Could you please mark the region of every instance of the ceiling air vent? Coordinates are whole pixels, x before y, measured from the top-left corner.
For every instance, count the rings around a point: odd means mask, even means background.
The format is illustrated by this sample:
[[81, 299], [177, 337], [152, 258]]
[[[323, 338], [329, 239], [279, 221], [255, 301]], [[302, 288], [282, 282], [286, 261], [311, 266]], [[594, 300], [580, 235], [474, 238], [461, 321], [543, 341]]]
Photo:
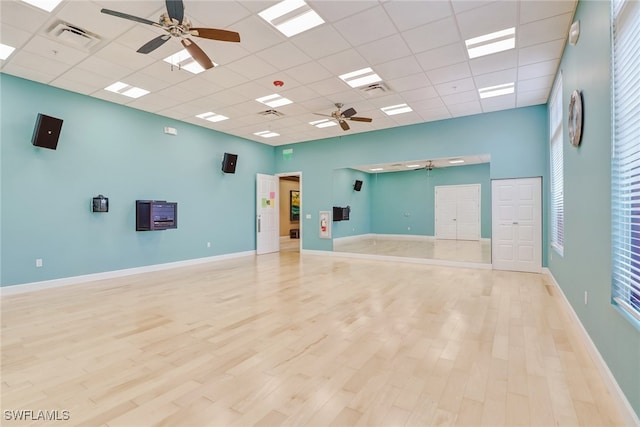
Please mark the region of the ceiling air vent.
[[268, 109], [270, 110], [266, 110], [259, 113], [259, 115], [266, 116], [272, 115], [277, 117], [281, 117], [285, 115], [284, 114], [274, 109]]
[[387, 86], [386, 86], [382, 83], [375, 83], [373, 84], [361, 87], [360, 90], [369, 97], [373, 97], [385, 94], [390, 91], [389, 90]]
[[89, 49], [99, 43], [101, 40], [99, 36], [76, 26], [60, 21], [53, 24], [48, 34], [55, 39], [66, 44], [82, 48]]

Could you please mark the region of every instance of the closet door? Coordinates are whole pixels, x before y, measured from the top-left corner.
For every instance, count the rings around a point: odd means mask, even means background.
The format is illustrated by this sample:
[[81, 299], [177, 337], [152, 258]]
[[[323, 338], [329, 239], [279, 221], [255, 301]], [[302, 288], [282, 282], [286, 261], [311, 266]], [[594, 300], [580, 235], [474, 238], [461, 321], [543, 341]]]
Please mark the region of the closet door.
[[469, 240], [480, 240], [480, 184], [472, 184], [470, 185], [435, 186], [435, 238], [440, 239]]
[[541, 269], [542, 247], [541, 222], [541, 178], [532, 178], [492, 180], [492, 261], [494, 269], [540, 273]]

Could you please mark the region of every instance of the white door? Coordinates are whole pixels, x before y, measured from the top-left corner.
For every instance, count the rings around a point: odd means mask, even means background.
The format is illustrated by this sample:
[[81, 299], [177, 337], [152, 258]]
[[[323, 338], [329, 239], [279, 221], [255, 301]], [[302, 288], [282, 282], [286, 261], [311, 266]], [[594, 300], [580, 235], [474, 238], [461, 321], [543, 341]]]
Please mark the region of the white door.
[[439, 239], [480, 240], [480, 184], [470, 184], [472, 185], [435, 186], [435, 237]]
[[492, 180], [492, 261], [494, 269], [540, 273], [542, 256], [541, 209], [541, 178], [525, 178], [521, 179]]
[[257, 174], [256, 185], [256, 193], [257, 197], [256, 204], [256, 254], [262, 254], [280, 251], [279, 250], [279, 178], [271, 175]]

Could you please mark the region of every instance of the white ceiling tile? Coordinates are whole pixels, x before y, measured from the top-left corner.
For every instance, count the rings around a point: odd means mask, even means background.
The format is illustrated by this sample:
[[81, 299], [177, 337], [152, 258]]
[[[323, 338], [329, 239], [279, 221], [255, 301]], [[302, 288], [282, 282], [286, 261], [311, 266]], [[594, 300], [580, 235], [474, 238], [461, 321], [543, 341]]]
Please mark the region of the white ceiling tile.
[[332, 25], [325, 24], [320, 26], [299, 34], [291, 38], [291, 42], [312, 58], [317, 59], [340, 52], [351, 47], [351, 46]]
[[514, 68], [518, 65], [518, 53], [515, 49], [507, 51], [501, 52], [477, 58], [470, 60], [470, 66], [473, 74], [476, 75], [485, 74], [497, 71]]
[[188, 0], [184, 2], [185, 10], [185, 14], [194, 24], [198, 21], [199, 25], [192, 25], [199, 27], [203, 26], [208, 28], [223, 29], [233, 31], [238, 31], [234, 24], [250, 16], [252, 12], [237, 2], [231, 1], [217, 1], [213, 2]]
[[200, 38], [193, 38], [192, 41], [196, 42], [200, 48], [205, 51], [212, 61], [220, 65], [224, 65], [248, 56], [249, 52], [243, 47], [241, 43], [225, 42]]
[[472, 101], [468, 102], [452, 105], [448, 105], [448, 109], [453, 117], [458, 117], [482, 113], [482, 107], [478, 101]]
[[255, 54], [257, 56], [277, 69], [282, 70], [286, 69], [309, 62], [312, 59], [300, 50], [293, 44], [289, 42], [286, 42], [266, 49]]
[[133, 72], [133, 70], [124, 66], [117, 62], [111, 62], [94, 55], [86, 59], [76, 66], [76, 68], [92, 73], [110, 78], [114, 82], [120, 80]]
[[250, 16], [235, 24], [229, 29], [238, 32], [240, 35], [242, 47], [250, 52], [256, 52], [283, 42], [287, 38], [258, 16]]
[[520, 47], [524, 47], [559, 39], [566, 39], [571, 23], [572, 13], [560, 15], [518, 26], [518, 43]]
[[77, 93], [80, 93], [85, 95], [89, 95], [94, 92], [95, 92], [96, 88], [94, 84], [83, 83], [77, 80], [67, 78], [63, 75], [62, 77], [57, 78], [49, 83], [51, 85], [63, 89]]
[[205, 80], [210, 83], [226, 88], [232, 88], [249, 80], [249, 78], [238, 73], [226, 65], [222, 65], [208, 70], [202, 73], [198, 74], [198, 80]]
[[427, 75], [432, 84], [436, 85], [441, 83], [463, 79], [471, 76], [471, 72], [467, 63], [463, 62], [461, 63], [452, 65], [428, 71]]
[[48, 20], [50, 16], [47, 12], [23, 2], [15, 0], [4, 0], [0, 2], [0, 18], [3, 25], [6, 24], [14, 26], [18, 25], [23, 28], [30, 29], [34, 32], [42, 27], [44, 23]]
[[452, 10], [449, 2], [445, 1], [423, 1], [409, 2], [404, 0], [398, 1], [391, 1], [384, 4], [385, 9], [398, 29], [403, 31], [431, 22], [443, 19], [452, 15]]
[[402, 32], [402, 35], [409, 47], [414, 53], [418, 53], [451, 44], [460, 40], [460, 36], [455, 22], [453, 18], [447, 18], [406, 31]]
[[369, 65], [365, 59], [354, 49], [349, 49], [320, 59], [319, 62], [328, 70], [337, 76], [349, 72], [358, 70], [367, 67]]
[[443, 100], [439, 97], [432, 97], [434, 98], [419, 100], [421, 101], [415, 101], [410, 103], [411, 108], [418, 112], [422, 112], [445, 107]]
[[361, 46], [357, 48], [358, 52], [372, 65], [376, 65], [385, 62], [408, 56], [411, 53], [406, 44], [400, 35], [394, 35]]
[[531, 46], [519, 50], [518, 64], [521, 66], [560, 58], [565, 44], [565, 40], [558, 40], [550, 42]]
[[459, 26], [462, 37], [464, 40], [516, 26], [518, 22], [517, 12], [518, 10], [518, 3], [514, 1], [497, 1], [456, 15], [456, 19]]
[[280, 92], [283, 96], [297, 103], [318, 97], [318, 93], [313, 90], [307, 86], [299, 86], [294, 88], [284, 90]]
[[424, 73], [417, 73], [415, 74], [397, 79], [386, 81], [391, 89], [397, 92], [403, 92], [411, 90], [417, 91], [421, 88], [431, 87], [431, 82]]
[[508, 95], [498, 96], [489, 98], [481, 99], [480, 101], [482, 108], [484, 112], [496, 111], [500, 110], [516, 108], [516, 94], [510, 94]]
[[4, 70], [11, 74], [11, 69], [10, 65], [25, 69], [34, 71], [35, 73], [30, 74], [40, 76], [38, 81], [47, 83], [67, 71], [70, 67], [70, 65], [58, 61], [51, 57], [45, 57], [27, 51], [21, 50], [12, 54], [10, 63], [5, 66]]
[[456, 13], [461, 13], [472, 9], [476, 9], [482, 7], [491, 3], [496, 0], [451, 0], [452, 7]]
[[36, 36], [29, 41], [23, 48], [24, 50], [41, 56], [47, 58], [70, 65], [74, 65], [89, 56], [88, 52], [72, 48], [66, 45], [41, 36]]
[[[114, 38], [136, 25], [131, 21], [104, 14], [100, 12], [101, 6], [95, 3], [87, 1], [74, 1], [61, 4], [61, 10], [55, 15], [58, 19], [71, 25], [95, 34], [101, 38], [109, 40]], [[159, 9], [156, 4], [148, 2], [152, 9]], [[107, 9], [114, 9], [113, 6], [108, 6]], [[136, 24], [140, 26], [146, 26], [143, 24]], [[120, 4], [115, 7], [124, 6]]]
[[377, 5], [377, 1], [365, 0], [342, 0], [338, 1], [316, 0], [318, 1], [310, 0], [306, 2], [327, 22], [335, 22], [357, 13], [362, 12]]
[[384, 81], [388, 81], [415, 74], [422, 72], [422, 69], [416, 60], [413, 56], [406, 56], [406, 57], [376, 65], [376, 70], [379, 75]]
[[112, 78], [87, 71], [77, 67], [75, 67], [68, 70], [57, 79], [54, 83], [59, 80], [65, 82], [65, 87], [70, 89], [70, 82], [77, 82], [80, 87], [90, 91], [88, 92], [83, 91], [82, 93], [90, 93], [108, 86], [113, 83]]
[[277, 71], [276, 68], [256, 56], [248, 56], [246, 57], [226, 65], [229, 69], [238, 73], [249, 79], [257, 79], [273, 73]]
[[174, 105], [180, 103], [180, 101], [175, 99], [170, 98], [165, 94], [159, 94], [151, 93], [142, 97], [135, 99], [128, 104], [131, 107], [141, 109], [147, 111], [156, 112], [169, 106]]
[[429, 122], [447, 119], [453, 117], [446, 107], [442, 107], [440, 108], [436, 108], [431, 110], [427, 110], [419, 112], [420, 116], [422, 117], [425, 122]]
[[524, 66], [518, 67], [518, 79], [528, 79], [556, 74], [558, 63], [554, 60], [549, 60]]
[[315, 82], [326, 79], [332, 77], [332, 74], [322, 66], [317, 63], [313, 62], [309, 62], [289, 69], [286, 72], [294, 76], [295, 76], [296, 80], [303, 84], [307, 84]]
[[474, 82], [472, 78], [467, 78], [461, 80], [449, 82], [433, 86], [441, 96], [451, 95], [468, 91], [476, 89]]
[[435, 98], [439, 99], [436, 90], [432, 87], [424, 87], [410, 90], [400, 93], [407, 103], [419, 102]]
[[[8, 45], [15, 48], [19, 48], [25, 44], [32, 36], [30, 33], [18, 27], [3, 23], [0, 26], [0, 41], [4, 44]], [[5, 2], [0, 2], [1, 4]]]
[[514, 68], [510, 69], [476, 76], [474, 76], [474, 80], [477, 88], [483, 88], [503, 84], [517, 81], [517, 70]]
[[469, 90], [471, 91], [460, 92], [448, 95], [442, 97], [443, 102], [448, 106], [446, 107], [459, 104], [463, 104], [475, 101], [479, 101], [479, 97], [478, 92], [474, 90]]
[[518, 93], [541, 89], [546, 89], [551, 87], [553, 83], [553, 76], [545, 76], [526, 80], [519, 80], [517, 88]]
[[125, 46], [112, 42], [107, 45], [95, 54], [94, 57], [102, 59], [112, 63], [125, 63], [129, 68], [136, 69], [142, 68], [152, 63], [157, 60], [150, 56], [138, 53]]
[[540, 90], [535, 91], [521, 92], [517, 93], [517, 107], [522, 107], [526, 106], [543, 104], [547, 102], [548, 98], [548, 91]]
[[521, 2], [520, 11], [520, 23], [522, 24], [546, 18], [557, 15], [561, 15], [567, 13], [573, 14], [577, 0], [538, 0], [536, 1], [525, 1]]
[[153, 91], [153, 93], [167, 98], [169, 102], [173, 101], [177, 101], [180, 103], [185, 103], [202, 97], [204, 95], [202, 93], [197, 91], [189, 90], [182, 86], [169, 86], [157, 91]]
[[427, 51], [416, 55], [417, 58], [423, 70], [427, 71], [433, 69], [439, 68], [450, 65], [456, 64], [467, 60], [467, 54], [461, 43], [455, 43]]
[[382, 7], [378, 6], [367, 10], [360, 13], [356, 16], [349, 17], [334, 23], [333, 25], [352, 46], [358, 46], [394, 34], [396, 31], [395, 27]]

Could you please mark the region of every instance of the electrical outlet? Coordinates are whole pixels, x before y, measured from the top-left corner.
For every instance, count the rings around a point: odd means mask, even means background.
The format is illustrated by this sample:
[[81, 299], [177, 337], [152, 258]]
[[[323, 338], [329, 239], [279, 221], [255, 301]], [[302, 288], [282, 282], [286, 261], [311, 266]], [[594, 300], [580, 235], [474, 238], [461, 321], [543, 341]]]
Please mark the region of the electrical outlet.
[[584, 293], [584, 304], [587, 305], [588, 303], [588, 293], [586, 290]]
[[36, 259], [35, 263], [36, 265], [36, 267], [42, 267], [43, 265], [43, 260], [41, 259]]
[[211, 242], [207, 242], [207, 248], [210, 248], [211, 246]]

